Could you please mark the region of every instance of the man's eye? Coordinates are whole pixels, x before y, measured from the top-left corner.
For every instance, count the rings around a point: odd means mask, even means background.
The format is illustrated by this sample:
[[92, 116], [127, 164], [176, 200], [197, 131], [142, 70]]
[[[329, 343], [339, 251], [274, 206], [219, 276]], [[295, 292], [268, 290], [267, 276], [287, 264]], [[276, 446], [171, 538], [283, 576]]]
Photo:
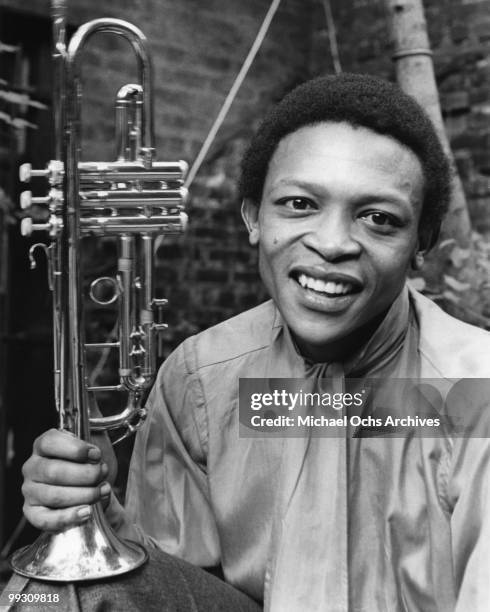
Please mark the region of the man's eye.
[[315, 207], [313, 202], [307, 198], [299, 197], [295, 198], [284, 198], [278, 202], [289, 209], [297, 211], [304, 211], [314, 209]]
[[385, 213], [381, 212], [369, 212], [367, 213], [363, 213], [360, 217], [366, 220], [372, 225], [380, 227], [391, 227], [399, 225], [394, 217]]

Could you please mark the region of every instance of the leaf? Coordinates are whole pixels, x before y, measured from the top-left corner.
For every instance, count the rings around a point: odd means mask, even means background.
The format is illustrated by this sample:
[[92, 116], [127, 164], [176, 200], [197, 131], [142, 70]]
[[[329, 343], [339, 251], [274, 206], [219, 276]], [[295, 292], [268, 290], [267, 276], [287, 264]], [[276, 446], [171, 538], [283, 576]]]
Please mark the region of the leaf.
[[20, 118], [14, 118], [11, 123], [16, 129], [21, 129], [26, 128], [37, 129], [36, 125], [24, 119]]
[[449, 238], [444, 240], [438, 245], [438, 249], [442, 249], [449, 245], [456, 244], [456, 240], [453, 238]]
[[0, 40], [0, 53], [4, 52], [11, 53], [16, 53], [21, 48], [18, 46], [10, 45], [3, 43]]
[[484, 271], [489, 273], [490, 275], [490, 262], [482, 260], [481, 260], [479, 261], [478, 262], [478, 266], [482, 268]]
[[407, 283], [409, 286], [411, 288], [418, 291], [423, 291], [426, 287], [426, 282], [424, 278], [422, 277], [415, 277], [407, 279]]
[[459, 305], [461, 300], [459, 296], [455, 295], [452, 291], [448, 290], [445, 290], [442, 295], [444, 299], [457, 305]]
[[21, 94], [11, 91], [0, 91], [0, 98], [1, 98], [8, 102], [16, 104], [20, 104], [25, 105], [30, 98], [25, 94]]
[[13, 118], [6, 113], [0, 111], [0, 120], [17, 129], [29, 128], [33, 129], [37, 129], [36, 125], [27, 121], [27, 120], [20, 118]]
[[453, 277], [448, 275], [444, 275], [444, 281], [447, 286], [451, 289], [459, 292], [463, 292], [469, 290], [472, 286], [468, 283], [462, 282], [457, 279]]
[[8, 124], [8, 125], [12, 125], [13, 120], [11, 116], [6, 113], [2, 111], [0, 111], [0, 121], [2, 121]]
[[461, 268], [470, 255], [470, 250], [461, 248], [456, 246], [450, 253], [449, 257], [453, 265], [457, 268]]
[[16, 92], [10, 91], [4, 91], [0, 90], [0, 98], [1, 98], [10, 103], [21, 105], [25, 105], [44, 110], [48, 108], [47, 106], [37, 101], [33, 100], [26, 94], [21, 94]]

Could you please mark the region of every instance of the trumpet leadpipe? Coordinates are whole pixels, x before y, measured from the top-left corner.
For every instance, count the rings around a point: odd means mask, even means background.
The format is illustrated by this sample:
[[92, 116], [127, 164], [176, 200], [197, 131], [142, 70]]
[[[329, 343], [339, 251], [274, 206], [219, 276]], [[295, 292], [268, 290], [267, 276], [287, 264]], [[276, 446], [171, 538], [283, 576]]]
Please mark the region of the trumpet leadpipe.
[[129, 162], [125, 161], [105, 162], [80, 162], [78, 166], [80, 174], [80, 182], [83, 183], [97, 181], [104, 181], [121, 182], [137, 180], [152, 181], [184, 181], [188, 167], [187, 163], [181, 160], [177, 162], [153, 162], [150, 169], [146, 168], [143, 162], [133, 161]]
[[[138, 215], [130, 216], [99, 216], [81, 217], [80, 222], [80, 232], [81, 236], [96, 235], [100, 236], [107, 235], [148, 233], [155, 234], [179, 234], [186, 230], [188, 219], [187, 214], [182, 212], [176, 215], [160, 214], [153, 214], [149, 216]], [[63, 229], [62, 219], [52, 214], [46, 223], [34, 223], [30, 216], [21, 220], [21, 234], [26, 237], [37, 231], [47, 232], [54, 237]]]
[[90, 234], [101, 235], [127, 233], [154, 233], [177, 234], [183, 232], [187, 224], [187, 216], [184, 212], [177, 215], [166, 215], [136, 216], [82, 217], [80, 220], [80, 227], [82, 235], [88, 235]]
[[176, 207], [184, 204], [187, 197], [187, 190], [183, 187], [179, 189], [161, 190], [102, 190], [85, 191], [81, 192], [80, 206], [81, 210], [92, 208], [96, 205], [115, 207], [128, 207], [132, 208], [142, 206], [152, 206], [166, 208]]

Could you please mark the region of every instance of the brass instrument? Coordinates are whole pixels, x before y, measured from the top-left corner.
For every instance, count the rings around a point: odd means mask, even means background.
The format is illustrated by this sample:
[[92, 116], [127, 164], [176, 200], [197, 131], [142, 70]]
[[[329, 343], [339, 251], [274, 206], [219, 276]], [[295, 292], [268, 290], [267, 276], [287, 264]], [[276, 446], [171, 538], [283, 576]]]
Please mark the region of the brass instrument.
[[[21, 180], [28, 181], [33, 177], [43, 177], [49, 184], [48, 196], [34, 198], [29, 191], [21, 195], [21, 208], [28, 209], [35, 204], [50, 212], [46, 223], [34, 223], [28, 216], [22, 220], [21, 231], [25, 236], [40, 230], [49, 234], [50, 245], [37, 244], [30, 248], [31, 265], [35, 267], [34, 252], [39, 247], [46, 251], [50, 286], [53, 296], [53, 316], [55, 399], [60, 429], [67, 430], [84, 440], [90, 440], [90, 430], [126, 429], [120, 439], [135, 430], [143, 421], [145, 414], [141, 399], [154, 380], [156, 335], [165, 325], [154, 315], [166, 301], [154, 298], [152, 276], [154, 239], [156, 235], [183, 232], [187, 218], [183, 210], [186, 193], [183, 182], [187, 168], [185, 162], [155, 162], [154, 158], [151, 65], [144, 35], [133, 24], [117, 19], [97, 19], [81, 26], [65, 47], [65, 0], [53, 0], [53, 18], [55, 77], [54, 113], [56, 133], [56, 158], [43, 170], [33, 170], [28, 164], [20, 168]], [[44, 533], [31, 545], [14, 553], [11, 562], [14, 571], [25, 576], [54, 581], [92, 580], [125, 573], [143, 564], [148, 556], [141, 545], [120, 540], [109, 527], [99, 504], [94, 504], [90, 518], [84, 523], [55, 534]], [[109, 163], [80, 161], [80, 114], [81, 98], [80, 53], [93, 34], [102, 32], [119, 35], [131, 44], [138, 62], [140, 84], [127, 84], [117, 93], [116, 108], [117, 160]], [[92, 282], [90, 295], [99, 305], [118, 301], [118, 342], [86, 344], [84, 337], [80, 245], [82, 237], [89, 235], [115, 236], [119, 246], [118, 269], [115, 278], [103, 277]], [[87, 383], [86, 352], [108, 348], [119, 350], [119, 383], [111, 386], [91, 386]], [[100, 391], [124, 393], [126, 406], [120, 415], [95, 418], [89, 416], [89, 396]]]

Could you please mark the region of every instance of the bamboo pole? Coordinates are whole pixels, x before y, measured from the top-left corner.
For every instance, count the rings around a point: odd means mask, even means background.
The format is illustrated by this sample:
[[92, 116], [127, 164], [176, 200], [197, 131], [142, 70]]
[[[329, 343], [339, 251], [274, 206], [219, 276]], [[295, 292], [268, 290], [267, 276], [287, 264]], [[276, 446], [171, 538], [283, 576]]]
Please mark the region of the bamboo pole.
[[442, 237], [455, 239], [461, 247], [468, 247], [471, 240], [471, 225], [463, 187], [456, 168], [442, 117], [430, 46], [422, 0], [385, 0], [388, 12], [391, 35], [394, 43], [394, 59], [398, 84], [403, 90], [417, 100], [425, 110], [432, 121], [451, 164], [452, 196], [448, 213], [442, 227]]

